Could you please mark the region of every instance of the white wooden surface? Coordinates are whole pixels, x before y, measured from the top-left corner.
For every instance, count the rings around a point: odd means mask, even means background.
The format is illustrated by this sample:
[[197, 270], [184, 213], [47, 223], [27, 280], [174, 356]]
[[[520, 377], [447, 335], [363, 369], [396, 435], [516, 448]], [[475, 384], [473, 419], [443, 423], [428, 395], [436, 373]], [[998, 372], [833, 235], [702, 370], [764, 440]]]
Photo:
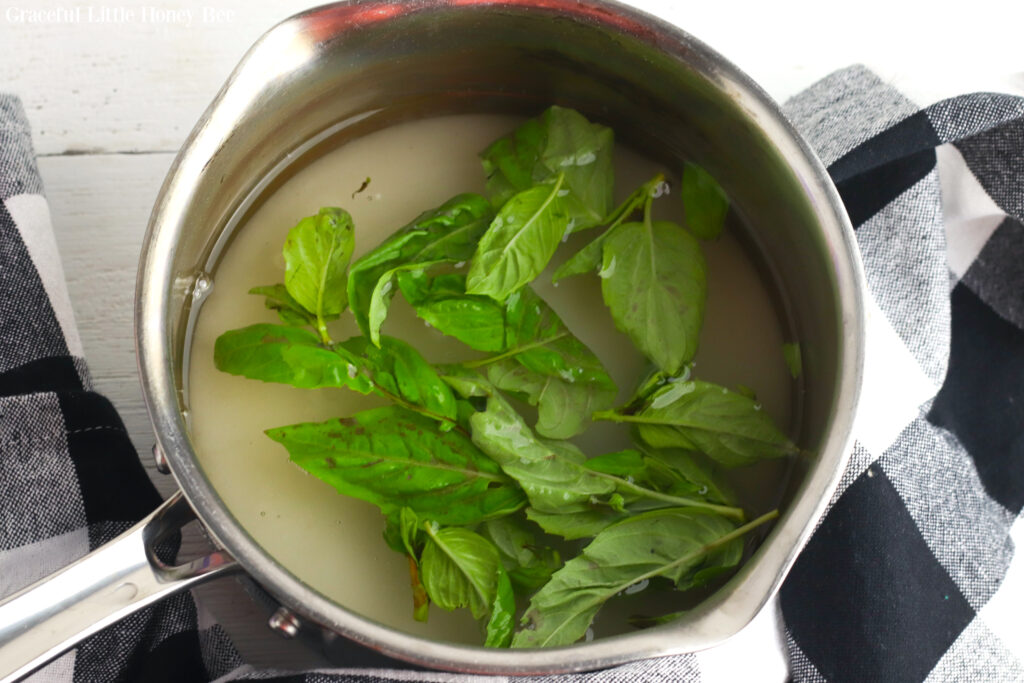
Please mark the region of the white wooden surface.
[[[56, 0], [10, 0], [0, 7], [0, 89], [20, 95], [28, 113], [74, 308], [95, 383], [119, 408], [134, 442], [151, 473], [151, 433], [138, 386], [132, 343], [132, 297], [138, 253], [152, 201], [180, 143], [249, 45], [276, 22], [315, 3], [302, 0], [278, 0], [262, 3], [240, 0], [127, 0], [70, 4]], [[1017, 34], [1024, 18], [1024, 3], [996, 0], [952, 4], [872, 0], [857, 2], [685, 2], [681, 0], [630, 0], [634, 4], [678, 24], [734, 61], [780, 101], [835, 69], [857, 62], [867, 64], [922, 104], [944, 96], [975, 90], [997, 90], [1024, 95], [1024, 61]], [[284, 666], [310, 663], [309, 654], [267, 632], [261, 614], [229, 579], [201, 589], [200, 601], [230, 629], [244, 655], [256, 664]], [[172, 480], [153, 474], [164, 495], [174, 489]]]

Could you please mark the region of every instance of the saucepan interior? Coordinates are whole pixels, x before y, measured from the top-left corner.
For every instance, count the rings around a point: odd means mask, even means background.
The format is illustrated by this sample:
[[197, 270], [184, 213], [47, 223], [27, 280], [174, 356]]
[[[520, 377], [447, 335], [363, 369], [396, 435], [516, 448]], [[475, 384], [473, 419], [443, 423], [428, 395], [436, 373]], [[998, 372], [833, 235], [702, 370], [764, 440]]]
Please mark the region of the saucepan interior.
[[[606, 2], [559, 0], [388, 2], [375, 0], [327, 6], [299, 15], [275, 27], [252, 48], [194, 130], [170, 172], [154, 209], [143, 255], [137, 299], [137, 339], [145, 392], [159, 441], [184, 492], [209, 530], [271, 594], [311, 621], [380, 650], [430, 666], [469, 671], [519, 673], [592, 669], [631, 659], [701, 649], [729, 637], [750, 620], [778, 586], [827, 501], [843, 465], [859, 383], [863, 345], [862, 282], [848, 222], [824, 170], [765, 95], [749, 79], [709, 49], [677, 29], [628, 8]], [[702, 164], [722, 183], [750, 231], [745, 237], [778, 293], [790, 332], [802, 343], [804, 400], [799, 403], [799, 443], [813, 456], [799, 463], [782, 498], [782, 516], [762, 546], [732, 580], [679, 623], [645, 632], [544, 652], [491, 651], [424, 640], [372, 622], [330, 601], [289, 573], [255, 543], [227, 509], [197, 463], [182, 414], [188, 407], [186, 381], [191, 323], [205, 281], [240, 222], [278, 182], [326, 148], [407, 119], [451, 113], [498, 112], [534, 114], [552, 102], [570, 106], [615, 129], [619, 140], [675, 168], [683, 158]]]

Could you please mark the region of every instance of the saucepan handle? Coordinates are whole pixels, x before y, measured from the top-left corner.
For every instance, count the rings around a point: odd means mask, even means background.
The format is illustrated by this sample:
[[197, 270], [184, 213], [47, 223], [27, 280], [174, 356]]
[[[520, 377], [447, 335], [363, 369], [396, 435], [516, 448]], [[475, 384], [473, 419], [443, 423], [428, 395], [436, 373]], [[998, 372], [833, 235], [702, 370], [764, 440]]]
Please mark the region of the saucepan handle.
[[84, 638], [162, 598], [239, 567], [225, 551], [217, 551], [181, 565], [167, 565], [157, 557], [156, 546], [165, 537], [195, 518], [194, 512], [179, 491], [130, 530], [72, 564], [0, 602], [0, 683], [8, 683], [28, 674], [65, 651]]

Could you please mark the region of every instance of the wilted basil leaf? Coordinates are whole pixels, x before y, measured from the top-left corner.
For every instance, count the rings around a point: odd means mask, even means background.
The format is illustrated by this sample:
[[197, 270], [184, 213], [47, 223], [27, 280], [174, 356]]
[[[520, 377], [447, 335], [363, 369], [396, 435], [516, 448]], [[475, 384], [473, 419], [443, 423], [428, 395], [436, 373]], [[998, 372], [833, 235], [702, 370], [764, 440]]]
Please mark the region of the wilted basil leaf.
[[342, 493], [377, 505], [386, 514], [397, 513], [404, 505], [423, 518], [446, 524], [472, 524], [513, 512], [524, 504], [523, 493], [470, 440], [457, 431], [441, 432], [434, 421], [396, 405], [359, 412], [350, 418], [292, 425], [268, 430], [269, 437], [285, 446], [293, 462]]

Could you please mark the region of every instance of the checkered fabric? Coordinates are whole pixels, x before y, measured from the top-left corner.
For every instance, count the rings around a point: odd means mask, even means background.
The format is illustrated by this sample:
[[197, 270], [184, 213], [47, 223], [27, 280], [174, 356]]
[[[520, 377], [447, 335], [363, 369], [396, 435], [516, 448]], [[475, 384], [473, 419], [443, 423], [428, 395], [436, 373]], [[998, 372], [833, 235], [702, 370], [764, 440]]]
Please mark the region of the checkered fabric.
[[[1024, 555], [1014, 554], [1015, 540], [1024, 536], [1020, 513], [1024, 503], [1024, 98], [975, 93], [919, 108], [863, 68], [855, 67], [831, 75], [785, 104], [786, 113], [819, 154], [836, 182], [857, 232], [871, 297], [865, 387], [851, 462], [826, 514], [772, 607], [732, 641], [704, 653], [643, 661], [601, 672], [538, 680], [587, 682], [781, 680], [788, 674], [796, 681], [1024, 681], [1024, 632], [1014, 619], [1024, 603]], [[0, 96], [0, 483], [0, 596], [17, 590], [117, 535], [159, 503], [111, 405], [90, 389], [22, 111], [14, 98]], [[417, 671], [362, 657], [354, 644], [345, 669], [305, 672], [258, 671], [242, 663], [221, 627], [200, 624], [192, 597], [181, 594], [93, 636], [31, 677], [36, 681], [398, 681], [499, 680]]]

